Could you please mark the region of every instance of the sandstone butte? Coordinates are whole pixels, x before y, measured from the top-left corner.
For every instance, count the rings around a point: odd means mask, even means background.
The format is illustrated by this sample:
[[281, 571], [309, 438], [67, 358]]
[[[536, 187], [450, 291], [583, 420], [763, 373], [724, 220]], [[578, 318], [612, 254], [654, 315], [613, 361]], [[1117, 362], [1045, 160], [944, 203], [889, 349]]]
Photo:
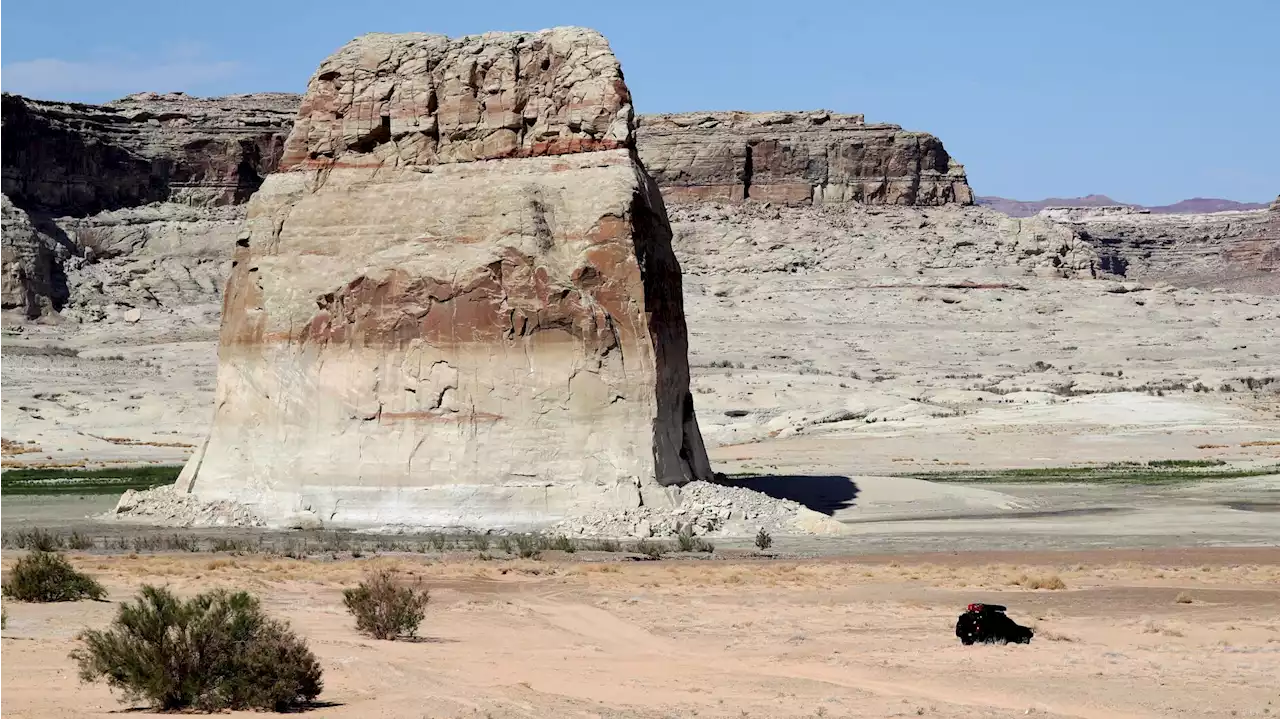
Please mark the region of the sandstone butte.
[[454, 39], [428, 34], [368, 35], [354, 40], [322, 63], [309, 84], [279, 164], [250, 200], [224, 299], [215, 415], [209, 437], [186, 466], [176, 486], [203, 500], [234, 500], [250, 506], [272, 524], [536, 527], [590, 509], [673, 501], [667, 487], [712, 477], [690, 396], [681, 278], [662, 197], [635, 155], [633, 109], [618, 61], [603, 36], [586, 29], [561, 28], [533, 33], [495, 33]]

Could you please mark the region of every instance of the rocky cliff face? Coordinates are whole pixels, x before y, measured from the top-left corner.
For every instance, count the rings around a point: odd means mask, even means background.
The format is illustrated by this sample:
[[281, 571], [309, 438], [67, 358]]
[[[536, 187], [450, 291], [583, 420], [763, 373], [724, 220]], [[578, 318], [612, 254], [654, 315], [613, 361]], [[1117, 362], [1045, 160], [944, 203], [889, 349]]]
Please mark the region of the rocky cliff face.
[[421, 34], [364, 36], [326, 60], [311, 80], [281, 166], [251, 199], [245, 229], [237, 240], [222, 316], [216, 413], [209, 439], [188, 464], [178, 485], [203, 500], [235, 499], [275, 524], [538, 526], [590, 507], [624, 507], [668, 501], [663, 487], [711, 476], [691, 400], [680, 273], [661, 196], [634, 156], [632, 105], [617, 62], [603, 37], [593, 31], [563, 28], [535, 33], [499, 33], [455, 39]]
[[[38, 101], [9, 94], [3, 96], [3, 189], [14, 209], [34, 225], [4, 251], [4, 308], [32, 318], [55, 310], [80, 321], [120, 317], [134, 309], [217, 302], [244, 204], [278, 166], [312, 169], [354, 165], [388, 167], [465, 162], [480, 158], [526, 157], [620, 148], [623, 118], [589, 117], [568, 97], [474, 99], [454, 92], [471, 79], [458, 75], [430, 87], [406, 87], [385, 116], [370, 117], [339, 79], [326, 79], [304, 103], [302, 96], [278, 92], [200, 99], [180, 94], [143, 93], [102, 105]], [[973, 200], [961, 167], [953, 162], [937, 138], [887, 125], [866, 125], [861, 116], [814, 113], [701, 113], [644, 117], [636, 140], [640, 154], [669, 201], [756, 199], [785, 204], [968, 204]], [[545, 114], [553, 105], [561, 108], [559, 117]], [[285, 147], [296, 116], [299, 127]]]
[[175, 94], [142, 93], [103, 105], [45, 102], [7, 94], [3, 96], [3, 190], [6, 198], [3, 308], [31, 318], [59, 310], [71, 318], [95, 320], [123, 314], [141, 307], [159, 307], [174, 303], [216, 303], [236, 229], [243, 217], [241, 206], [279, 162], [300, 96], [274, 93], [202, 99]]
[[755, 113], [723, 112], [647, 115], [640, 118], [638, 138], [641, 157], [669, 201], [739, 201], [750, 199], [785, 204], [829, 204], [852, 203], [898, 205], [972, 204], [973, 198], [962, 166], [952, 159], [938, 139], [926, 133], [905, 131], [895, 124], [866, 124], [862, 115], [843, 115], [820, 111]]
[[1101, 272], [1132, 279], [1166, 281], [1181, 285], [1215, 287], [1268, 294], [1280, 293], [1280, 213], [1274, 206], [1269, 210], [1191, 214], [1157, 214], [1124, 206], [1089, 208], [1049, 208], [1040, 212], [1040, 217], [1060, 224], [1077, 232], [1081, 240], [1095, 248]]
[[41, 101], [8, 94], [3, 95], [3, 193], [29, 212], [78, 217], [156, 202], [174, 202], [203, 206], [244, 203], [278, 163], [298, 100], [297, 94], [269, 93], [212, 98], [195, 98], [180, 94], [141, 93], [102, 106]]

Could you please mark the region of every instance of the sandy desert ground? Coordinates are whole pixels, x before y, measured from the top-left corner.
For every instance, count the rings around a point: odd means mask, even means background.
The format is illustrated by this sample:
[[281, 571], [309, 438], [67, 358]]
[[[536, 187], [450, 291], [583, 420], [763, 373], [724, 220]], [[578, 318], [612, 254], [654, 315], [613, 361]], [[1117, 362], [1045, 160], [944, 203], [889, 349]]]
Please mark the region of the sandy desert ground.
[[[162, 582], [185, 594], [217, 586], [252, 589], [308, 639], [325, 669], [324, 703], [307, 714], [324, 718], [565, 717], [1076, 717], [1084, 719], [1274, 716], [1280, 705], [1280, 550], [1263, 548], [1085, 552], [913, 554], [799, 562], [755, 559], [726, 561], [594, 562], [549, 555], [541, 562], [432, 561], [408, 557], [330, 562], [219, 555], [75, 556], [75, 562], [107, 583], [111, 602], [50, 605], [6, 604], [10, 620], [3, 634], [4, 715], [47, 718], [149, 715], [120, 702], [104, 686], [80, 684], [68, 654], [81, 627], [101, 627], [142, 582]], [[393, 564], [427, 579], [434, 594], [421, 642], [386, 643], [361, 637], [342, 608], [340, 592], [372, 564]], [[956, 614], [970, 601], [1006, 603], [1012, 616], [1039, 631], [1031, 645], [962, 647], [952, 633]], [[1064, 581], [1062, 591], [1031, 590], [1013, 583], [1055, 575]]]
[[[426, 577], [434, 591], [423, 642], [387, 644], [359, 637], [342, 609], [340, 594], [370, 563], [208, 555], [76, 556], [121, 602], [143, 582], [166, 582], [185, 594], [216, 585], [252, 589], [310, 639], [326, 670], [326, 689], [315, 717], [1023, 717], [1265, 717], [1280, 711], [1280, 474], [1151, 487], [1128, 485], [960, 485], [894, 476], [909, 472], [1101, 464], [1120, 461], [1207, 459], [1252, 469], [1280, 464], [1280, 299], [1137, 283], [1055, 279], [912, 253], [931, 244], [866, 234], [844, 239], [814, 235], [807, 220], [781, 212], [776, 226], [742, 228], [714, 223], [692, 228], [678, 218], [697, 412], [716, 469], [828, 511], [849, 530], [838, 537], [777, 537], [778, 559], [752, 559], [730, 551], [717, 560], [617, 561], [617, 557], [548, 556], [541, 562], [382, 558]], [[3, 431], [6, 467], [183, 461], [202, 438], [211, 415], [216, 361], [217, 307], [142, 312], [139, 322], [8, 326], [3, 341]], [[108, 623], [114, 604], [24, 605], [9, 603], [3, 662], [4, 713], [16, 717], [108, 716], [123, 709], [104, 687], [79, 685], [67, 656], [79, 628]], [[112, 497], [5, 498], [4, 528], [59, 527], [103, 534], [137, 531], [86, 518], [112, 506]], [[971, 601], [997, 601], [1041, 633], [1030, 646], [963, 648], [951, 633], [957, 612]], [[1060, 576], [1064, 591], [1027, 590], [1025, 578]], [[720, 547], [742, 550], [750, 540], [716, 540]]]

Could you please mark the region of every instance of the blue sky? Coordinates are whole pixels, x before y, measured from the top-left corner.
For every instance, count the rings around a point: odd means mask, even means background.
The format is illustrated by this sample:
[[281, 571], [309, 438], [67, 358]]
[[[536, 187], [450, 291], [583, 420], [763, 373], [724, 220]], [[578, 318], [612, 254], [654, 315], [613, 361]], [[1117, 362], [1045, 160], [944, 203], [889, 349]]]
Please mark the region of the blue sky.
[[422, 31], [458, 35], [494, 30], [530, 30], [559, 25], [593, 26], [611, 39], [640, 112], [710, 109], [831, 109], [934, 133], [966, 167], [976, 192], [1025, 199], [1100, 193], [1125, 201], [1158, 205], [1197, 195], [1269, 202], [1280, 189], [1280, 41], [1280, 0], [1109, 0], [1020, 0], [827, 1], [781, 2], [700, 0], [627, 2], [556, 0], [300, 2], [281, 0], [191, 2], [128, 0], [9, 0], [3, 4], [0, 85], [4, 90], [45, 98], [100, 101], [143, 90], [179, 90], [201, 95], [273, 90], [302, 91], [317, 63], [342, 44], [361, 33]]

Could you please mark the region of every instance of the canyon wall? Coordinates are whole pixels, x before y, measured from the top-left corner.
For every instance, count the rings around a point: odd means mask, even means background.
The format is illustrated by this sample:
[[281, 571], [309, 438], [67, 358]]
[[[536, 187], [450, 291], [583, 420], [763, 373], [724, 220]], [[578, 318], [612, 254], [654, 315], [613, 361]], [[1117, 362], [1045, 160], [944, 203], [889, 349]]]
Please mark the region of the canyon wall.
[[[210, 307], [218, 302], [234, 237], [244, 216], [244, 204], [287, 154], [291, 164], [321, 161], [345, 132], [349, 146], [378, 145], [383, 136], [407, 137], [404, 124], [420, 120], [412, 110], [389, 120], [349, 117], [324, 131], [335, 135], [304, 142], [315, 130], [312, 114], [299, 95], [276, 92], [200, 99], [178, 93], [141, 93], [101, 105], [41, 101], [8, 94], [3, 96], [3, 189], [11, 207], [5, 210], [9, 225], [23, 228], [5, 252], [3, 307], [31, 318], [57, 311], [76, 320], [116, 319], [133, 310], [195, 304]], [[636, 140], [640, 156], [669, 201], [754, 199], [784, 204], [968, 204], [973, 200], [961, 167], [953, 162], [936, 137], [881, 124], [867, 125], [859, 115], [778, 112], [651, 115], [639, 118]], [[481, 156], [518, 156], [560, 151], [526, 125], [536, 108], [526, 107], [520, 116], [484, 119], [503, 131], [487, 137], [488, 147], [477, 147], [473, 138], [449, 136], [449, 121], [440, 127], [416, 127], [411, 145], [394, 144], [405, 161], [420, 161], [425, 151], [434, 163], [447, 164]], [[455, 107], [424, 116], [465, 118], [475, 107]], [[301, 116], [302, 132], [291, 148], [284, 147], [296, 116]], [[509, 146], [518, 135], [526, 146]]]
[[1159, 280], [1181, 285], [1269, 294], [1280, 292], [1280, 203], [1280, 198], [1266, 210], [1224, 212], [1201, 214], [1158, 214], [1123, 206], [1088, 208], [1047, 208], [1038, 216], [1074, 230], [1082, 240], [1096, 248], [1099, 269], [1106, 274], [1137, 280]]
[[534, 33], [494, 33], [455, 39], [421, 34], [363, 36], [328, 58], [312, 78], [278, 168], [254, 195], [235, 247], [222, 318], [215, 417], [209, 437], [185, 468], [178, 487], [203, 500], [235, 499], [275, 524], [536, 527], [591, 509], [670, 503], [666, 487], [711, 476], [690, 392], [681, 278], [661, 195], [635, 157], [631, 98], [608, 43], [594, 31], [564, 28]]
[[638, 137], [641, 158], [670, 201], [707, 201], [740, 202], [746, 199], [782, 204], [967, 205], [974, 201], [962, 166], [953, 160], [937, 138], [926, 133], [905, 131], [895, 124], [867, 124], [862, 116], [819, 112], [705, 112], [641, 116]]
[[73, 319], [94, 320], [122, 316], [135, 309], [194, 305], [216, 306], [226, 274], [230, 250], [247, 200], [279, 162], [300, 96], [275, 92], [199, 99], [180, 94], [142, 93], [101, 105], [41, 101], [8, 94], [3, 95], [3, 191], [5, 198], [4, 309], [31, 319], [56, 312]]

